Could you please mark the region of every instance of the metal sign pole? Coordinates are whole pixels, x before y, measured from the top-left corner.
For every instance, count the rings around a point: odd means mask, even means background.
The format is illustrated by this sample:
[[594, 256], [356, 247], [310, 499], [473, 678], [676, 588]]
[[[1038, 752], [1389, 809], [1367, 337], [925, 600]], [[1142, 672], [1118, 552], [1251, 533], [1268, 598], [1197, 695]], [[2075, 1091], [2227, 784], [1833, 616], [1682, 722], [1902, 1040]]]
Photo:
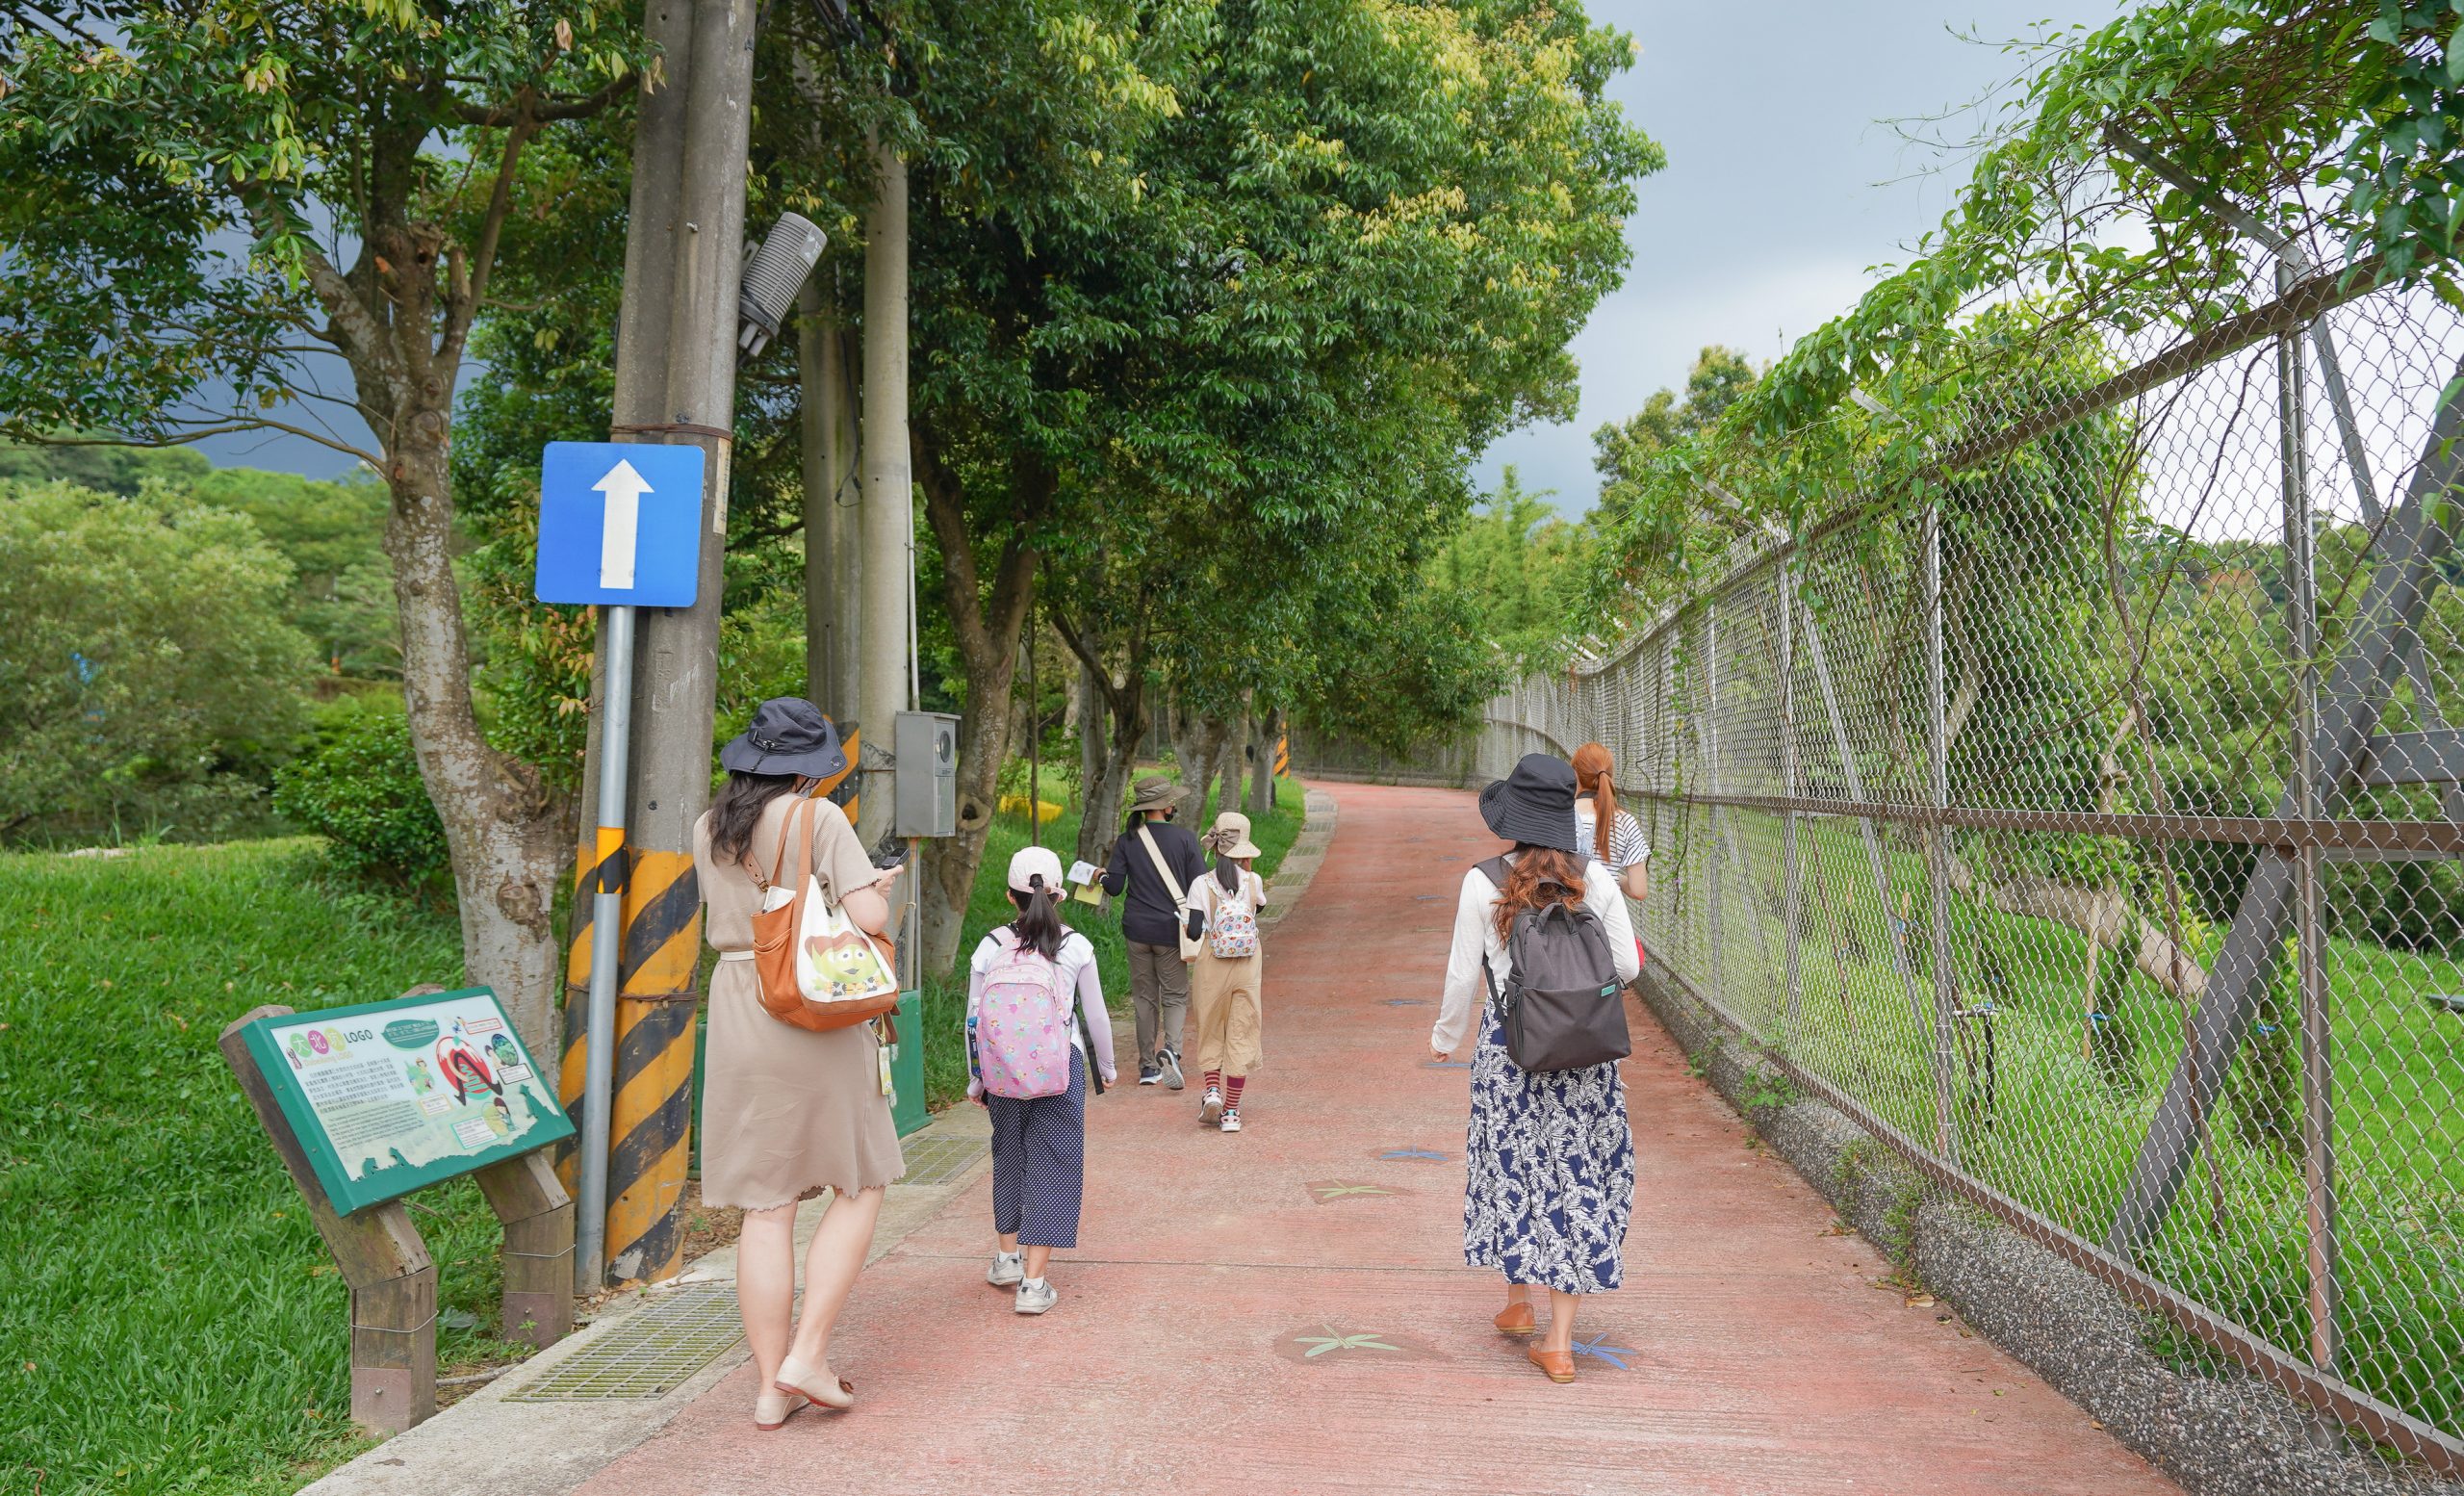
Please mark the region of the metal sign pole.
[[605, 676], [597, 828], [597, 876], [593, 889], [593, 937], [587, 1001], [575, 1272], [577, 1290], [594, 1294], [603, 1282], [608, 1171], [617, 998], [622, 952], [624, 861], [636, 608], [611, 605], [603, 609]]

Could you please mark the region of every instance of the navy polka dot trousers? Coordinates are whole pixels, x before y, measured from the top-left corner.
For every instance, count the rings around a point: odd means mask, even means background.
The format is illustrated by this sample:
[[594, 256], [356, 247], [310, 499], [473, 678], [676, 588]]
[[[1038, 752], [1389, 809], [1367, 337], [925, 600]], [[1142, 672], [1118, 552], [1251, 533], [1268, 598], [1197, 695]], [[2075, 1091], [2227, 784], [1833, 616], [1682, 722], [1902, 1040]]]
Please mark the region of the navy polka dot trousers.
[[1075, 1248], [1082, 1202], [1085, 1147], [1086, 1060], [1073, 1045], [1069, 1086], [1064, 1094], [1035, 1098], [986, 1097], [991, 1121], [992, 1186], [996, 1232], [1017, 1235], [1020, 1245], [1065, 1249]]

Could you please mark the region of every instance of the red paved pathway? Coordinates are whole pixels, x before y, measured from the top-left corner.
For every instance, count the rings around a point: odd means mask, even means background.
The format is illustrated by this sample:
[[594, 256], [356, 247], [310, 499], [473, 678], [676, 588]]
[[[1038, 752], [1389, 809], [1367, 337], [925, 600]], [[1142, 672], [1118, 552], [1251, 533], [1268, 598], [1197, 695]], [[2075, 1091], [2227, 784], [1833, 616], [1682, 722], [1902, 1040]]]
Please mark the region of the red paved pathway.
[[[1628, 1076], [1641, 1160], [1625, 1290], [1593, 1301], [1578, 1328], [1626, 1365], [1583, 1356], [1577, 1385], [1551, 1385], [1486, 1324], [1501, 1300], [1494, 1278], [1462, 1268], [1459, 1251], [1466, 1072], [1424, 1068], [1432, 1007], [1385, 1004], [1434, 998], [1461, 867], [1496, 849], [1464, 793], [1341, 786], [1339, 833], [1304, 905], [1268, 937], [1266, 1069], [1244, 1105], [1248, 1131], [1229, 1138], [1194, 1126], [1195, 1094], [1126, 1086], [1091, 1103], [1090, 1199], [1079, 1251], [1056, 1258], [1057, 1310], [1026, 1320], [981, 1278], [989, 1247], [989, 1183], [982, 1180], [865, 1273], [833, 1357], [860, 1389], [858, 1410], [839, 1418], [806, 1412], [773, 1434], [751, 1429], [749, 1366], [582, 1489], [591, 1493], [881, 1492], [2162, 1492], [2174, 1488], [2008, 1357], [1872, 1283], [1884, 1267], [1861, 1238], [1825, 1236], [1833, 1213], [1697, 1081], [1649, 1016], [1637, 1010]], [[1305, 1339], [1366, 1334], [1399, 1349], [1341, 1348], [1308, 1358]], [[1322, 1182], [1383, 1190], [1318, 1199]], [[1399, 1148], [1443, 1153], [1443, 1161], [1380, 1158]]]

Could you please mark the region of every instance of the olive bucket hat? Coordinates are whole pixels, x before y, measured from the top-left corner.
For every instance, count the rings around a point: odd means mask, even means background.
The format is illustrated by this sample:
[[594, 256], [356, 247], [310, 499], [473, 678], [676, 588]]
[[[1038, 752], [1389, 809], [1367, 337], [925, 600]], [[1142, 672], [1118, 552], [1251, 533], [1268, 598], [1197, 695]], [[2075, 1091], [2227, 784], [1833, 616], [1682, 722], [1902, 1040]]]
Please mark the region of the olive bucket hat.
[[847, 768], [847, 759], [834, 725], [811, 702], [799, 698], [776, 698], [761, 702], [748, 730], [722, 747], [719, 761], [727, 770], [763, 775], [792, 775], [826, 781]]
[[1578, 853], [1575, 806], [1578, 781], [1568, 761], [1546, 754], [1525, 755], [1506, 779], [1490, 783], [1479, 794], [1479, 809], [1488, 829], [1505, 840], [1572, 853]]

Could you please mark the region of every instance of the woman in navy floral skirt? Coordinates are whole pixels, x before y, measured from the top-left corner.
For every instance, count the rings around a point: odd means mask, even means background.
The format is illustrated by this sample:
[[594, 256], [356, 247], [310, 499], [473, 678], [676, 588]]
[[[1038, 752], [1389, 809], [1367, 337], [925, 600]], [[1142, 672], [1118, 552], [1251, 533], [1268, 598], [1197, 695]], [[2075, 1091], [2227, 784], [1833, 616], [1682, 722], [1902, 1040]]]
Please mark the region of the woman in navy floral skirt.
[[[1525, 1071], [1508, 1055], [1502, 1022], [1488, 993], [1509, 975], [1504, 937], [1516, 915], [1553, 900], [1585, 906], [1601, 920], [1621, 984], [1640, 970], [1629, 910], [1610, 871], [1581, 855], [1575, 822], [1576, 776], [1566, 761], [1532, 754], [1480, 794], [1481, 813], [1491, 831], [1515, 844], [1502, 889], [1476, 866], [1463, 878], [1439, 1019], [1432, 1031], [1431, 1051], [1442, 1062], [1461, 1046], [1478, 1017], [1467, 1136], [1466, 1265], [1500, 1270], [1506, 1279], [1506, 1306], [1493, 1322], [1506, 1335], [1538, 1336], [1527, 1357], [1555, 1382], [1574, 1381], [1572, 1342], [1579, 1296], [1619, 1288], [1634, 1182], [1634, 1153], [1622, 1079], [1615, 1062], [1566, 1071]], [[1549, 1290], [1552, 1312], [1544, 1331], [1529, 1301], [1533, 1285]]]

